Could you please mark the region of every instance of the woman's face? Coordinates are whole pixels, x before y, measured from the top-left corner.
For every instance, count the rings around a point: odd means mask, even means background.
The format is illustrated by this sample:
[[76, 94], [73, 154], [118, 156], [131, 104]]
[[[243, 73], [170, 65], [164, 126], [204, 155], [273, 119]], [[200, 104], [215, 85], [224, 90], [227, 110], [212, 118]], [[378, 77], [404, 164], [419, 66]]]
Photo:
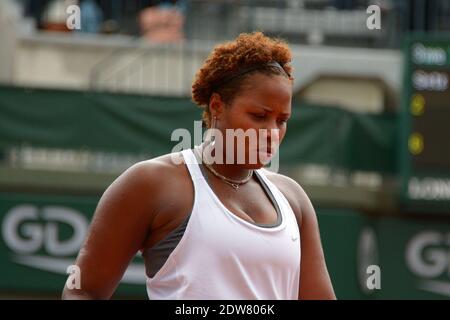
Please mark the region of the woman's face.
[[[216, 127], [223, 133], [224, 148], [233, 140], [234, 146], [234, 155], [233, 160], [247, 168], [259, 168], [265, 165], [276, 152], [286, 133], [287, 121], [291, 115], [292, 81], [283, 76], [269, 75], [257, 73], [248, 78], [240, 92], [236, 95], [231, 104], [227, 106], [220, 102], [215, 109], [212, 104], [212, 114], [217, 116]], [[226, 129], [233, 129], [234, 135], [231, 139], [226, 137]], [[245, 154], [245, 163], [239, 162], [238, 153]], [[226, 155], [230, 157], [227, 150]]]

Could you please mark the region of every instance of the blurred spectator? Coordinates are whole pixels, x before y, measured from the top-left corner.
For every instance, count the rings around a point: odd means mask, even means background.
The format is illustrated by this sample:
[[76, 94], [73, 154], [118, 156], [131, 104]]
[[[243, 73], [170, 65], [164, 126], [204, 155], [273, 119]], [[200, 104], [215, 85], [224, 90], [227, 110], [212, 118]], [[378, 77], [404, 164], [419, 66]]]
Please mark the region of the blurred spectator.
[[65, 31], [63, 32], [69, 31], [66, 24], [67, 17], [66, 8], [71, 5], [79, 3], [75, 0], [66, 0], [62, 1], [58, 0], [52, 0], [47, 2], [41, 17], [41, 27], [46, 30], [53, 31]]
[[97, 1], [93, 0], [27, 0], [25, 6], [25, 15], [34, 18], [36, 22], [36, 28], [41, 29], [55, 31], [68, 31], [66, 24], [67, 14], [66, 10], [68, 6], [75, 4], [80, 6], [81, 20], [81, 32], [98, 32], [103, 21], [103, 15], [102, 10]]
[[183, 29], [185, 17], [182, 11], [178, 7], [164, 3], [162, 5], [145, 8], [139, 15], [139, 23], [141, 35], [146, 39], [152, 42], [162, 43], [177, 42], [184, 40], [184, 33]]
[[36, 27], [40, 29], [44, 26], [42, 20], [44, 11], [47, 5], [50, 1], [51, 0], [29, 0], [26, 2], [25, 9], [25, 16], [34, 18], [36, 22]]
[[80, 2], [81, 20], [81, 32], [94, 33], [98, 32], [103, 21], [103, 14], [101, 9], [98, 5], [94, 0], [84, 0]]

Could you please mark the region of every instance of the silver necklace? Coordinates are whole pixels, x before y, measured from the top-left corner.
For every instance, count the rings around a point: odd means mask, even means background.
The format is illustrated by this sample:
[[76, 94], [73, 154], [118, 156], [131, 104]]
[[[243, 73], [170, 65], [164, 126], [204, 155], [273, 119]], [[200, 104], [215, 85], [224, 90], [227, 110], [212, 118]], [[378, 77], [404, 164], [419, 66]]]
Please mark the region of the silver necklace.
[[239, 186], [246, 183], [247, 182], [252, 178], [254, 170], [250, 170], [250, 171], [247, 177], [241, 180], [236, 180], [226, 177], [219, 173], [209, 164], [204, 161], [203, 160], [203, 147], [201, 147], [201, 154], [202, 164], [203, 164], [217, 177], [234, 188], [236, 190], [238, 190]]

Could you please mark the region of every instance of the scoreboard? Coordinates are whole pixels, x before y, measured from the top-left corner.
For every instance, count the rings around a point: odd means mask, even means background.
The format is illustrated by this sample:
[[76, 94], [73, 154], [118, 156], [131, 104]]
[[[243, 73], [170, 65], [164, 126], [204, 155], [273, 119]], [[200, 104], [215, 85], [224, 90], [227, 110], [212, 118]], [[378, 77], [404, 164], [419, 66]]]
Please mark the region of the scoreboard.
[[429, 211], [450, 214], [450, 36], [428, 35], [412, 35], [405, 41], [404, 52], [405, 64], [403, 88], [403, 100], [401, 113], [400, 136], [401, 134], [400, 144], [401, 202], [409, 211]]

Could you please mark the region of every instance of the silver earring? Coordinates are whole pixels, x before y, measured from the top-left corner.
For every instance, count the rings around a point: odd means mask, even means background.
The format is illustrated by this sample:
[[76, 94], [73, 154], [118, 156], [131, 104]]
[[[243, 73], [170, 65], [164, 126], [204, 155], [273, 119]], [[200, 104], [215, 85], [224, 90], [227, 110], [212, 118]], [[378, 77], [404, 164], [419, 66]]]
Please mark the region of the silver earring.
[[205, 142], [206, 142], [207, 145], [211, 144], [211, 146], [214, 146], [215, 142], [215, 138], [213, 134], [213, 128], [214, 130], [216, 125], [216, 121], [217, 119], [215, 115], [212, 119], [211, 125], [210, 126], [208, 135]]

